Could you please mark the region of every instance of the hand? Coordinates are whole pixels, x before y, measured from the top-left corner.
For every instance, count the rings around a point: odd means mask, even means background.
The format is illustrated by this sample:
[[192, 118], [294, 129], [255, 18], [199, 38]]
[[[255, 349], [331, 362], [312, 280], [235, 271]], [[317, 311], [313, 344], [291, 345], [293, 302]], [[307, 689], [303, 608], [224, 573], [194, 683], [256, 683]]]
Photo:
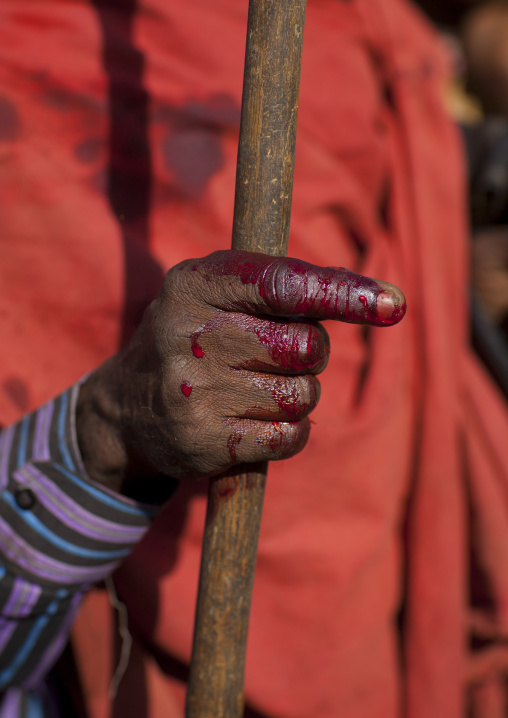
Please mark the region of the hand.
[[296, 260], [242, 252], [220, 251], [200, 260], [187, 260], [168, 271], [161, 293], [147, 310], [139, 330], [128, 348], [105, 363], [87, 380], [81, 391], [77, 414], [78, 439], [89, 475], [115, 490], [130, 493], [128, 486], [161, 473], [177, 478], [195, 478], [219, 473], [237, 463], [288, 458], [303, 449], [311, 427], [307, 417], [319, 401], [320, 385], [316, 376], [326, 367], [329, 351], [328, 335], [317, 320], [330, 319], [383, 326], [397, 323], [405, 314], [405, 301], [401, 292], [392, 285], [356, 275], [344, 269], [321, 268]]

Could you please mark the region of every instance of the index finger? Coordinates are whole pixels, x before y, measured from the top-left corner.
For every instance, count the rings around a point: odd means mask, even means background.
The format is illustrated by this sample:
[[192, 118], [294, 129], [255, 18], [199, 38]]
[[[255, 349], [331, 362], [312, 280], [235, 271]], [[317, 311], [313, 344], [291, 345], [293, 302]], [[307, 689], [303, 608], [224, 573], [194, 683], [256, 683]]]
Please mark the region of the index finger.
[[203, 259], [185, 263], [185, 267], [202, 274], [208, 284], [213, 278], [216, 291], [211, 291], [207, 302], [222, 310], [290, 317], [305, 317], [320, 320], [329, 319], [376, 326], [389, 326], [398, 323], [406, 312], [406, 303], [402, 291], [392, 284], [356, 274], [345, 268], [321, 267], [293, 258], [273, 257], [262, 254], [227, 250], [216, 252]]

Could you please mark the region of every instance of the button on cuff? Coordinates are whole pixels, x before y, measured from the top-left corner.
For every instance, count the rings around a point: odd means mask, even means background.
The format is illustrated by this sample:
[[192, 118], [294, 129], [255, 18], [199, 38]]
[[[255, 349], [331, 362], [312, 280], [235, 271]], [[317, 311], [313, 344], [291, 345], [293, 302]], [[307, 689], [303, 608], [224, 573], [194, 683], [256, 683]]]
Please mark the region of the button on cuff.
[[21, 488], [23, 489], [18, 489], [14, 492], [14, 496], [16, 503], [21, 509], [26, 510], [30, 510], [35, 505], [36, 501], [36, 497], [34, 493], [31, 489], [25, 488]]

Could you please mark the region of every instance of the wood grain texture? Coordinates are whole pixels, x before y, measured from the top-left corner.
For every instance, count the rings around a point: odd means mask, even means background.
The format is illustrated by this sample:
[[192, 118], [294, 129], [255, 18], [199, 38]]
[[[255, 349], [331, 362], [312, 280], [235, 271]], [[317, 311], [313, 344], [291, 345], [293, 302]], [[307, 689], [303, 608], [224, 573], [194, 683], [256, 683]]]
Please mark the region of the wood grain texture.
[[[287, 254], [293, 181], [300, 72], [306, 0], [250, 0], [233, 227], [232, 248], [281, 256]], [[210, 482], [197, 605], [193, 648], [186, 707], [186, 718], [242, 718], [244, 710], [244, 669], [249, 616], [266, 476], [266, 463], [242, 467]]]
[[232, 248], [278, 255], [287, 255], [293, 182], [298, 102], [306, 0], [250, 0], [242, 104], [242, 114], [237, 169]]

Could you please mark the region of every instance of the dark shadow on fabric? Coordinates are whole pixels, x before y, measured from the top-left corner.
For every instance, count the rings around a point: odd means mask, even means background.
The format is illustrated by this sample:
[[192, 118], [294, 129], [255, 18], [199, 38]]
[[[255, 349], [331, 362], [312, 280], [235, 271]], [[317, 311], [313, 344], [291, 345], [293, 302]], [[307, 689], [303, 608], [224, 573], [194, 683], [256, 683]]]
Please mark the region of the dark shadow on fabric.
[[21, 123], [17, 109], [11, 101], [6, 97], [0, 96], [0, 143], [7, 142], [14, 142], [19, 138], [21, 130]]
[[6, 378], [3, 383], [3, 387], [6, 394], [20, 412], [27, 412], [30, 402], [30, 396], [29, 389], [25, 381], [15, 376], [11, 376]]
[[60, 714], [66, 718], [90, 718], [86, 706], [85, 696], [77, 668], [77, 664], [71, 643], [68, 642], [63, 652], [48, 676], [48, 684], [52, 693], [55, 697], [59, 707]]
[[[154, 580], [161, 578], [172, 571], [178, 559], [180, 547], [180, 538], [188, 516], [190, 503], [198, 496], [206, 496], [208, 492], [208, 480], [191, 481], [180, 481], [176, 491], [170, 502], [156, 520], [164, 522], [165, 541], [163, 559], [159, 555], [157, 563], [158, 572], [154, 574]], [[152, 643], [148, 644], [143, 636], [156, 634], [156, 620], [160, 613], [160, 608], [158, 600], [160, 593], [154, 591], [149, 593], [151, 600], [143, 605], [144, 616], [152, 619], [152, 625], [142, 630], [136, 624], [131, 613], [129, 617], [129, 628], [135, 640], [144, 646], [146, 650], [156, 661], [162, 673], [185, 686], [188, 680], [189, 665], [166, 653]], [[121, 566], [116, 573], [116, 587], [119, 599], [129, 606], [129, 597], [122, 594], [122, 586], [131, 580], [127, 559], [125, 570]], [[263, 714], [258, 712], [250, 706], [245, 706], [244, 718], [263, 718]], [[148, 533], [139, 546], [133, 551], [143, 550], [143, 542], [150, 542], [151, 538]], [[138, 714], [135, 718], [147, 718], [144, 713]], [[144, 552], [148, 556], [150, 552], [145, 545]], [[121, 576], [126, 569], [126, 576]]]
[[[150, 255], [150, 213], [153, 191], [160, 194], [162, 186], [154, 186], [149, 138], [149, 98], [144, 86], [145, 57], [134, 45], [133, 36], [134, 21], [139, 9], [140, 0], [90, 0], [97, 14], [103, 42], [102, 61], [109, 82], [108, 99], [110, 109], [108, 145], [109, 164], [106, 170], [105, 189], [110, 206], [121, 228], [124, 251], [125, 275], [125, 304], [122, 322], [121, 345], [126, 345], [137, 325], [147, 304], [157, 293], [163, 281], [163, 271]], [[240, 108], [228, 96], [212, 96], [206, 104], [190, 99], [182, 108], [170, 106], [156, 108], [152, 120], [168, 127], [162, 142], [161, 153], [171, 182], [167, 182], [167, 193], [155, 198], [155, 203], [166, 204], [171, 201], [194, 201], [202, 194], [209, 180], [223, 165], [224, 160], [221, 142], [221, 133], [235, 131], [239, 123]], [[187, 516], [189, 503], [195, 495], [207, 492], [207, 481], [193, 482], [182, 482], [170, 503], [170, 512], [165, 530], [168, 540], [160, 570], [160, 576], [171, 572], [178, 557], [180, 538]], [[165, 672], [184, 681], [188, 668], [171, 657], [159, 655], [154, 646], [147, 646]], [[141, 675], [137, 686], [136, 718], [146, 718], [148, 707], [147, 684]], [[91, 140], [77, 149], [81, 162], [95, 156], [96, 146]], [[143, 610], [155, 621], [160, 612], [155, 591]], [[122, 570], [126, 571], [126, 581], [130, 581], [127, 562], [116, 574], [119, 598], [129, 607], [128, 597], [121, 594]], [[141, 631], [137, 631], [130, 614], [129, 628], [137, 641], [141, 641]], [[260, 718], [259, 714], [247, 708], [245, 717]], [[102, 187], [102, 175], [97, 175], [98, 187]], [[115, 705], [113, 715], [118, 717], [121, 712]]]
[[391, 191], [389, 178], [387, 176], [383, 183], [378, 201], [378, 217], [381, 225], [387, 232], [392, 228], [391, 214]]
[[143, 83], [144, 79], [145, 61], [143, 54], [134, 46], [133, 37], [134, 19], [138, 10], [138, 0], [91, 0], [96, 10], [102, 34], [103, 45], [102, 60], [109, 84], [108, 96], [110, 112], [109, 151], [109, 166], [107, 170], [107, 197], [121, 228], [124, 251], [124, 281], [125, 297], [120, 346], [125, 345], [139, 323], [146, 305], [156, 294], [162, 283], [163, 273], [161, 268], [149, 253], [149, 219], [152, 185], [152, 163], [148, 136], [149, 114], [149, 99]]
[[[176, 681], [184, 685], [188, 684], [189, 672], [189, 667], [184, 663], [173, 657], [159, 651], [153, 646], [146, 647], [152, 656], [154, 657], [163, 673], [171, 677]], [[265, 714], [260, 713], [250, 706], [246, 706], [244, 712], [243, 718], [265, 718]]]
[[361, 326], [359, 329], [364, 349], [364, 357], [358, 373], [358, 382], [355, 394], [355, 405], [358, 406], [361, 404], [364, 394], [370, 369], [372, 364], [373, 355], [372, 340], [372, 327], [368, 326]]
[[[141, 551], [151, 555], [146, 546], [147, 541], [149, 546], [158, 522], [164, 522], [164, 534], [163, 561], [158, 557], [158, 572], [153, 575], [155, 581], [172, 571], [178, 559], [180, 548], [180, 538], [187, 519], [189, 503], [198, 494], [207, 494], [208, 481], [184, 481], [180, 482], [170, 503], [161, 512], [155, 520], [153, 528], [134, 550], [133, 557], [136, 561], [136, 553]], [[172, 656], [163, 652], [153, 644], [148, 644], [145, 635], [154, 635], [157, 618], [160, 614], [158, 592], [150, 591], [143, 599], [143, 615], [153, 620], [147, 631], [136, 624], [135, 611], [129, 611], [129, 629], [135, 641], [157, 662], [162, 673], [178, 682], [186, 683], [188, 676], [188, 666]], [[132, 595], [133, 579], [128, 559], [114, 575], [117, 594], [120, 600], [129, 608]], [[138, 700], [136, 718], [148, 718], [148, 702], [145, 701], [145, 710], [139, 710], [140, 701]], [[113, 711], [113, 718], [124, 718], [115, 704]], [[129, 595], [124, 595], [122, 586], [128, 586]]]
[[153, 121], [164, 129], [160, 147], [164, 168], [167, 173], [166, 181], [155, 186], [154, 205], [166, 205], [174, 201], [183, 202], [193, 202], [203, 195], [211, 179], [224, 165], [223, 139], [226, 134], [239, 131], [240, 117], [240, 106], [236, 103], [234, 98], [226, 94], [216, 93], [209, 96], [206, 100], [190, 97], [182, 105], [173, 105], [167, 102], [154, 108]]

